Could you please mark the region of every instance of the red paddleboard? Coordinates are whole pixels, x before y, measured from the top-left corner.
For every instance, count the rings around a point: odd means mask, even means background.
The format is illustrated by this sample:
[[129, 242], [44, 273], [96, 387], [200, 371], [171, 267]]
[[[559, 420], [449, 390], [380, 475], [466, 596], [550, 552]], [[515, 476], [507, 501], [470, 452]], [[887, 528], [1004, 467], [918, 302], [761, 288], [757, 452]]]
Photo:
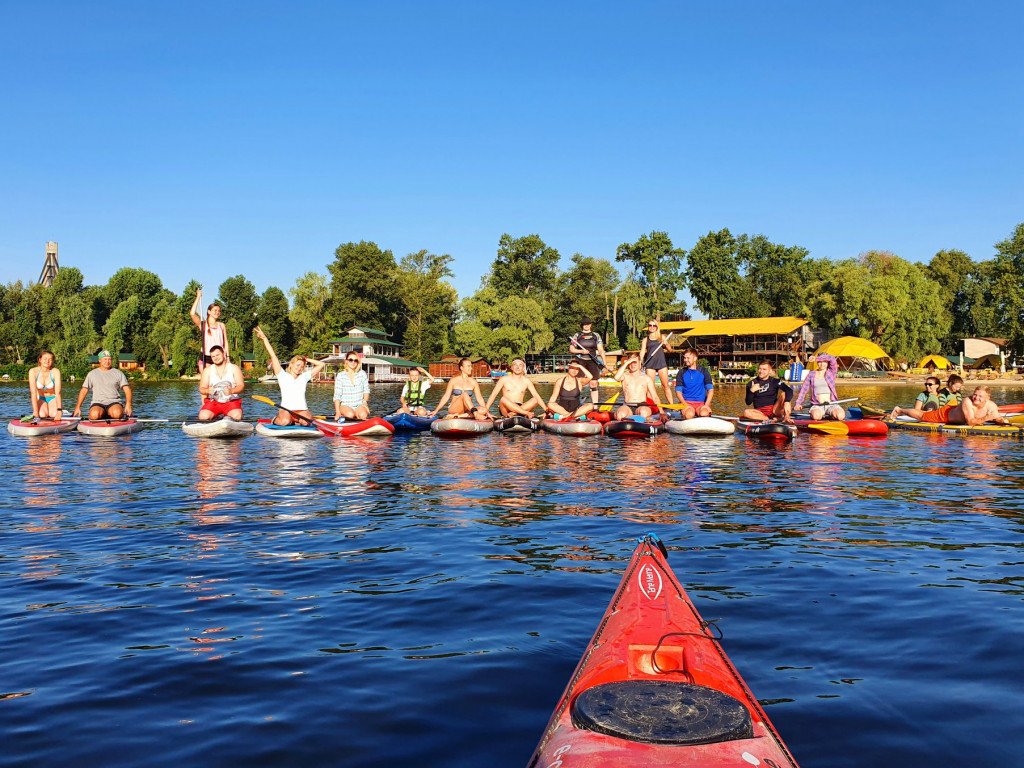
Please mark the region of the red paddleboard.
[[641, 538], [618, 588], [557, 707], [529, 764], [530, 768], [614, 768], [621, 766], [652, 768], [700, 768], [760, 766], [764, 768], [796, 768], [796, 761], [719, 643], [718, 628], [704, 621], [666, 562], [664, 546], [655, 536]]

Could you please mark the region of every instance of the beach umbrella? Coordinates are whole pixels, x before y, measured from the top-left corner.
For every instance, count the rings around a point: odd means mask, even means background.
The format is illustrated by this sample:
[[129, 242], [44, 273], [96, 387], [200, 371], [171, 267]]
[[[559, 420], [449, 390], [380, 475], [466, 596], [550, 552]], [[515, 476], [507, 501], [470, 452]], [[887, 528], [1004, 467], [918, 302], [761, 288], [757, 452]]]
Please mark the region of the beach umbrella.
[[841, 365], [846, 369], [857, 358], [884, 363], [882, 367], [892, 367], [892, 361], [888, 353], [878, 345], [864, 338], [851, 336], [844, 336], [830, 341], [823, 344], [817, 349], [815, 354], [822, 353], [827, 353], [839, 359]]

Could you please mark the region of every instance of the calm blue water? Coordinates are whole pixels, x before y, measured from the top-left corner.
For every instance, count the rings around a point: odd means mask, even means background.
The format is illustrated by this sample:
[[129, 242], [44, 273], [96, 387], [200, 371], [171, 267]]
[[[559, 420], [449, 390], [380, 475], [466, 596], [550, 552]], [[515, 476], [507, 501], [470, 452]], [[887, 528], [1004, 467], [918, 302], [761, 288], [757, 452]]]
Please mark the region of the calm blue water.
[[[255, 437], [236, 442], [191, 440], [175, 426], [155, 426], [120, 441], [71, 435], [27, 440], [0, 434], [0, 463], [6, 488], [0, 524], [0, 764], [111, 766], [523, 766], [617, 583], [636, 536], [653, 529], [673, 548], [669, 559], [705, 617], [719, 619], [728, 651], [803, 766], [1023, 765], [1024, 761], [1024, 479], [1024, 443], [988, 438], [945, 438], [897, 432], [882, 440], [803, 436], [783, 448], [737, 438], [697, 440], [665, 435], [643, 443], [533, 435], [449, 443], [427, 435], [379, 441], [323, 440], [298, 443]], [[190, 417], [198, 402], [193, 388], [172, 384], [137, 387], [137, 415]], [[881, 406], [910, 401], [917, 389], [864, 388], [852, 391]], [[2, 412], [18, 416], [25, 410], [22, 389], [0, 386]], [[314, 408], [328, 409], [325, 388], [310, 396]], [[1024, 400], [1020, 390], [995, 392], [999, 401]], [[742, 390], [726, 388], [719, 402], [736, 403]], [[269, 415], [270, 408], [252, 403], [246, 415]]]

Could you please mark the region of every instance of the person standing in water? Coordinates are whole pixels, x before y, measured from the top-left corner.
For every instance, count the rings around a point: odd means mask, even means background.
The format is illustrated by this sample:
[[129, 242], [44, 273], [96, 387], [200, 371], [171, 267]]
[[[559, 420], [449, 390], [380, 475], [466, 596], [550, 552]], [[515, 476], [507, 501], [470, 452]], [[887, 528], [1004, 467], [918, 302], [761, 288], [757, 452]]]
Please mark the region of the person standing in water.
[[[313, 416], [307, 405], [306, 398], [306, 388], [313, 375], [323, 369], [325, 362], [318, 360], [311, 360], [305, 356], [296, 355], [291, 358], [287, 367], [283, 367], [275, 353], [271, 344], [259, 325], [255, 327], [254, 333], [263, 343], [276, 376], [281, 398], [280, 408], [272, 423], [280, 426], [288, 426], [294, 424], [312, 424]], [[313, 366], [310, 370], [306, 370], [307, 361]], [[297, 420], [293, 414], [299, 415]]]
[[201, 330], [201, 350], [198, 367], [201, 374], [206, 365], [212, 362], [211, 351], [214, 346], [220, 346], [223, 351], [224, 357], [230, 360], [230, 354], [226, 327], [220, 319], [222, 311], [221, 306], [216, 302], [211, 303], [207, 308], [205, 320], [201, 319], [199, 312], [199, 306], [201, 299], [201, 287], [196, 292], [196, 296], [190, 311], [190, 316], [193, 322]]
[[38, 365], [29, 371], [29, 380], [30, 398], [34, 419], [47, 419], [58, 420], [62, 419], [61, 373], [55, 366], [55, 356], [51, 351], [43, 350], [38, 357]]

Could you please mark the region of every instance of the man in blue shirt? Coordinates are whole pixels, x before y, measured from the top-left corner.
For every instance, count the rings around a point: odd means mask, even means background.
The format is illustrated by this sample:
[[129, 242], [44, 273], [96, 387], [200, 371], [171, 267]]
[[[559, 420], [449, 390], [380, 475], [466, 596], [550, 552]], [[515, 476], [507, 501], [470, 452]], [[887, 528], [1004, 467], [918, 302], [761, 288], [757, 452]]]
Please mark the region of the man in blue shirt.
[[714, 386], [709, 372], [705, 369], [697, 369], [698, 355], [692, 348], [684, 350], [683, 355], [684, 366], [677, 374], [675, 389], [682, 405], [681, 414], [684, 419], [691, 419], [699, 416], [704, 417], [712, 415], [711, 404], [714, 394]]

